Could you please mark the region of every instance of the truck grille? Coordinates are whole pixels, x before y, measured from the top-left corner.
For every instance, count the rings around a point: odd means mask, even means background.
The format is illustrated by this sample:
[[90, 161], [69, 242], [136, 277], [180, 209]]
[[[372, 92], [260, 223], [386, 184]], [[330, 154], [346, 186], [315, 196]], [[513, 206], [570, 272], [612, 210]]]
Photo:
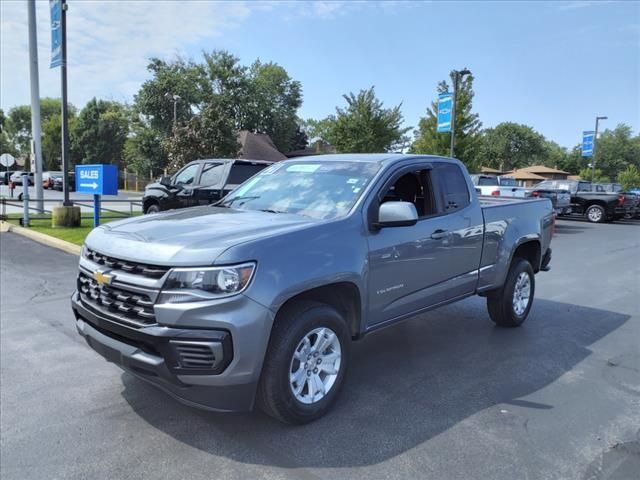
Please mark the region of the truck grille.
[[145, 326], [155, 324], [156, 322], [153, 306], [153, 302], [150, 297], [144, 294], [130, 292], [116, 287], [105, 285], [99, 285], [97, 281], [85, 273], [81, 271], [78, 278], [78, 283], [77, 287], [83, 302], [92, 306], [100, 312], [106, 314], [109, 318], [122, 323], [134, 324], [136, 326]]
[[134, 274], [140, 274], [147, 277], [154, 278], [161, 278], [169, 269], [169, 267], [152, 265], [127, 261], [104, 255], [94, 250], [86, 248], [86, 257], [99, 265], [104, 265], [111, 268], [120, 270]]

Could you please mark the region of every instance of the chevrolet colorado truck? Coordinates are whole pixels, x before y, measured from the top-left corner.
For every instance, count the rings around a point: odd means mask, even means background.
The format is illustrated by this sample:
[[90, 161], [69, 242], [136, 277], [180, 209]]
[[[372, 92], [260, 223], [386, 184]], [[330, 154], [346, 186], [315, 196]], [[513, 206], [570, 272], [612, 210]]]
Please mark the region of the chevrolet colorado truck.
[[457, 160], [432, 156], [390, 154], [326, 155], [280, 162], [267, 167], [215, 204], [148, 215], [102, 225], [89, 233], [80, 258], [76, 292], [71, 296], [77, 331], [95, 351], [137, 377], [159, 387], [186, 404], [218, 411], [247, 411], [256, 405], [275, 418], [294, 425], [309, 422], [327, 413], [342, 388], [349, 365], [351, 342], [415, 315], [473, 295], [486, 296], [489, 316], [500, 327], [518, 327], [526, 320], [534, 299], [536, 273], [549, 268], [554, 217], [549, 199], [479, 198], [464, 165]]

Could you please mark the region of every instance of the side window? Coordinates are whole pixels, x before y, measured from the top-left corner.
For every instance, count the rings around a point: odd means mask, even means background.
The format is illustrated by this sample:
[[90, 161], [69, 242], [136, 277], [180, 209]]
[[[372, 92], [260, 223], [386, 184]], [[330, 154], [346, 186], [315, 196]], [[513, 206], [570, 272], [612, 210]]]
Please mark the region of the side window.
[[237, 185], [241, 184], [251, 177], [256, 174], [267, 166], [266, 164], [257, 164], [239, 163], [237, 162], [232, 165], [231, 169], [227, 183], [230, 185]]
[[383, 197], [381, 203], [392, 201], [401, 201], [413, 203], [420, 218], [427, 217], [436, 214], [437, 210], [433, 193], [430, 171], [426, 169], [423, 170], [420, 169], [412, 171], [408, 171], [395, 180], [392, 186], [388, 188]]
[[194, 182], [195, 176], [199, 167], [199, 164], [193, 164], [186, 167], [175, 176], [174, 184], [187, 185], [192, 185]]
[[223, 178], [224, 168], [225, 165], [222, 163], [206, 163], [203, 168], [199, 184], [205, 186], [215, 186], [221, 183]]
[[450, 213], [456, 210], [466, 207], [470, 202], [468, 187], [464, 174], [458, 165], [449, 163], [440, 162], [435, 164], [433, 172], [438, 188], [440, 199], [443, 207], [444, 213]]

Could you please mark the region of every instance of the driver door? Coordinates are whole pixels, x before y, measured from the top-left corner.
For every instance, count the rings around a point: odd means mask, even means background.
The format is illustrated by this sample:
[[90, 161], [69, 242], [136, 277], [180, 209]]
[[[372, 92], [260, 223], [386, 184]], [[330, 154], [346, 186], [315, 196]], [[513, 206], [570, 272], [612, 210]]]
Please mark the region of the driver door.
[[195, 195], [194, 186], [199, 175], [201, 164], [197, 163], [193, 163], [186, 166], [175, 175], [173, 183], [175, 185], [179, 188], [175, 195], [175, 205], [170, 208], [183, 208], [197, 205], [197, 200]]

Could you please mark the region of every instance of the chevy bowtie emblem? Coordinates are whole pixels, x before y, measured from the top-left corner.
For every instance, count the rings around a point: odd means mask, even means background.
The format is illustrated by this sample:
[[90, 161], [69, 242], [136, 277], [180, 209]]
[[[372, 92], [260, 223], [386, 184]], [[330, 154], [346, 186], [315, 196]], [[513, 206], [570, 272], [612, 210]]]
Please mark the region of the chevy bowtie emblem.
[[112, 281], [114, 276], [104, 271], [96, 271], [92, 274], [97, 283], [101, 286], [107, 284], [105, 285], [110, 285]]

